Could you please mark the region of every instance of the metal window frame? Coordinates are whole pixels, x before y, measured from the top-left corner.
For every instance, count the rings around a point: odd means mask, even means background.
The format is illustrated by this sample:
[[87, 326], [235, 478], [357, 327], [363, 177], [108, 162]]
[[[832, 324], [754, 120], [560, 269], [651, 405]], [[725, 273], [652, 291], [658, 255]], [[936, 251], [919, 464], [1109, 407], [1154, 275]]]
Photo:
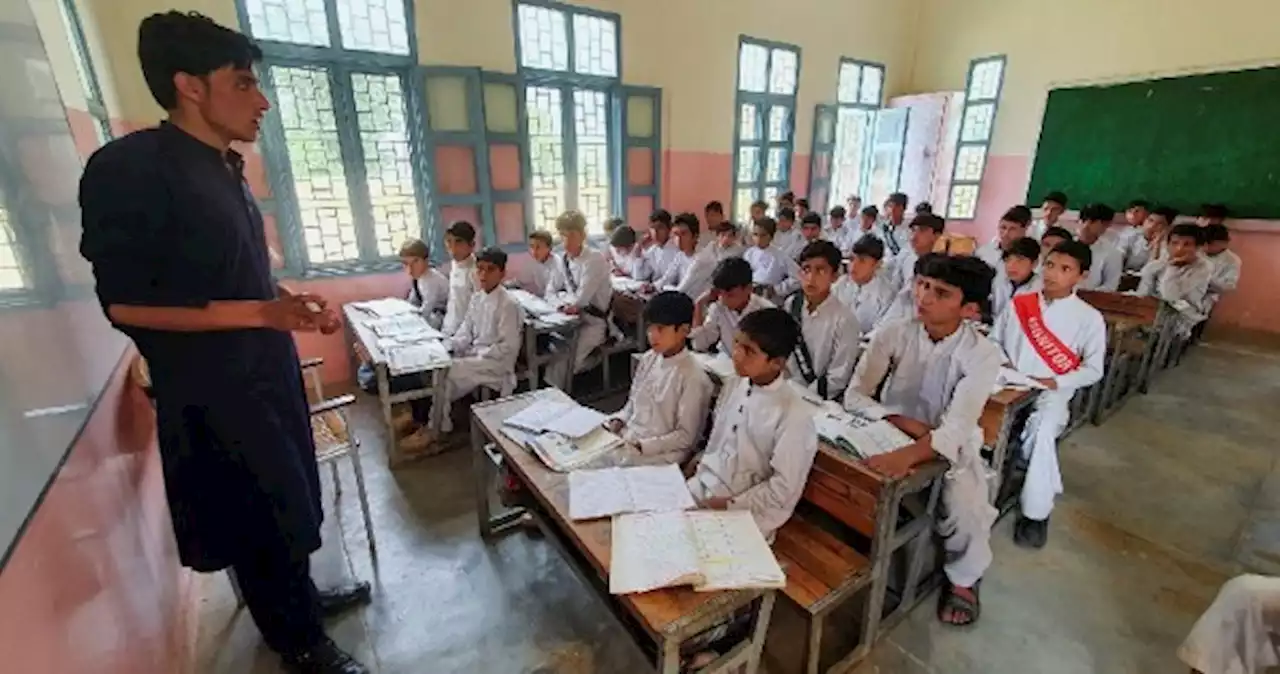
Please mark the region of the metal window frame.
[[82, 59], [80, 66], [84, 71], [89, 89], [85, 94], [87, 110], [95, 122], [99, 131], [107, 141], [115, 137], [110, 125], [110, 119], [97, 72], [76, 4], [74, 0], [58, 0], [60, 7], [72, 32], [71, 38], [75, 46], [73, 58]]
[[[946, 216], [948, 220], [968, 221], [976, 219], [978, 202], [981, 192], [981, 183], [987, 169], [991, 143], [994, 132], [1008, 61], [1006, 54], [997, 54], [971, 59], [967, 72], [964, 92], [965, 101], [961, 111], [960, 128], [957, 140], [950, 183], [948, 187]], [[962, 141], [964, 121], [970, 108], [975, 104], [992, 104], [992, 115], [986, 140], [981, 141]], [[974, 101], [969, 95], [975, 71], [978, 66], [992, 62], [1001, 62], [1000, 78], [994, 96]], [[955, 175], [959, 169], [958, 159], [961, 150], [966, 147], [982, 147], [983, 164], [982, 172], [976, 180], [958, 180]], [[957, 186], [974, 186], [977, 190], [975, 195], [973, 212], [965, 216], [952, 215], [955, 201], [952, 197]]]
[[[883, 108], [887, 68], [883, 63], [850, 57], [840, 57], [836, 77], [836, 104], [819, 104], [815, 109], [815, 120], [811, 156], [809, 193], [814, 192], [818, 152], [829, 151], [831, 158], [827, 177], [817, 181], [816, 188], [820, 189], [825, 186], [828, 192], [828, 204], [823, 205], [820, 210], [825, 210], [835, 203], [842, 203], [842, 198], [833, 191], [836, 185], [833, 180], [836, 174], [835, 158], [839, 156], [839, 140], [842, 136], [839, 125], [841, 110], [859, 110], [875, 112]], [[879, 98], [876, 103], [863, 103], [860, 99], [863, 68], [873, 68], [879, 70], [881, 83]], [[855, 89], [857, 95], [852, 102], [840, 100], [840, 75], [846, 64], [858, 67], [858, 77]], [[829, 148], [822, 147], [818, 140], [819, 117], [824, 111], [835, 115], [833, 131], [834, 135]], [[874, 141], [863, 148], [859, 169], [860, 183], [857, 187], [858, 195], [863, 195], [866, 191], [872, 152]], [[811, 202], [810, 207], [817, 208]]]
[[[730, 214], [738, 213], [738, 193], [740, 189], [754, 189], [753, 201], [762, 200], [765, 190], [772, 187], [782, 194], [790, 189], [791, 165], [794, 154], [797, 103], [802, 69], [802, 49], [796, 45], [750, 37], [740, 33], [736, 52], [734, 88], [735, 93], [733, 135], [732, 180], [732, 192], [730, 200]], [[740, 136], [742, 109], [744, 105], [756, 105], [761, 132], [759, 141], [748, 141], [745, 146], [758, 148], [760, 152], [760, 170], [754, 181], [743, 182], [739, 180], [740, 151], [744, 146]], [[766, 92], [747, 92], [740, 89], [742, 48], [748, 45], [760, 46], [769, 50], [766, 62]], [[796, 85], [792, 94], [773, 94], [768, 91], [768, 80], [773, 66], [773, 53], [775, 49], [791, 51], [796, 56]], [[787, 140], [783, 142], [770, 141], [768, 135], [768, 112], [774, 106], [783, 106], [789, 111]], [[783, 174], [781, 180], [771, 181], [767, 179], [769, 151], [773, 149], [784, 149]]]
[[[629, 200], [633, 197], [648, 197], [652, 199], [654, 209], [661, 208], [662, 164], [661, 149], [662, 127], [662, 89], [654, 87], [623, 85], [615, 101], [617, 109], [615, 114], [619, 120], [618, 128], [619, 132], [618, 144], [621, 149], [616, 170], [621, 179], [620, 202], [614, 209], [623, 216], [629, 213]], [[648, 138], [635, 138], [629, 135], [629, 123], [628, 102], [632, 96], [652, 98], [653, 105], [652, 135]], [[631, 185], [629, 171], [629, 154], [631, 149], [649, 149], [653, 164], [653, 181], [651, 185]]]

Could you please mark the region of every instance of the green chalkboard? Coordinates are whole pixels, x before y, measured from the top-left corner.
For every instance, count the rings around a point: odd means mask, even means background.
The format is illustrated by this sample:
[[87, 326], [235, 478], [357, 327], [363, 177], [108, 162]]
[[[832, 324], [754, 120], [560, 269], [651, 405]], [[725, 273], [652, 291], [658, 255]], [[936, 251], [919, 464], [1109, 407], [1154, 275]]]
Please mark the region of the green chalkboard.
[[1103, 86], [1056, 89], [1049, 94], [1029, 189], [1028, 202], [1037, 204], [1046, 192], [1060, 189], [1068, 194], [1072, 208], [1098, 201], [1122, 209], [1130, 199], [1141, 198], [1171, 205], [1183, 212], [1194, 212], [1202, 203], [1226, 202], [1235, 217], [1280, 218], [1280, 68], [1272, 67]]

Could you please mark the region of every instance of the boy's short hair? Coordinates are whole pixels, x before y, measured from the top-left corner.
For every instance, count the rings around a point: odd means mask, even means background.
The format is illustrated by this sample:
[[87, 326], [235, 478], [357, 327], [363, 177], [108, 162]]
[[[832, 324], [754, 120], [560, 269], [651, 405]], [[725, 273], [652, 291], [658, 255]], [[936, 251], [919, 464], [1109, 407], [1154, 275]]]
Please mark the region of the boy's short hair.
[[846, 209], [842, 206], [838, 205], [832, 208], [831, 208], [828, 215], [834, 218], [845, 218], [847, 214]]
[[788, 190], [777, 197], [779, 201], [784, 200], [794, 202], [795, 198], [795, 195], [793, 191]]
[[672, 214], [664, 209], [657, 209], [650, 214], [649, 219], [649, 223], [660, 223], [670, 228], [673, 222]]
[[1201, 217], [1216, 219], [1224, 219], [1229, 217], [1229, 209], [1225, 204], [1219, 203], [1210, 203], [1201, 205], [1200, 214]]
[[507, 253], [496, 247], [489, 247], [479, 252], [476, 256], [476, 262], [487, 262], [494, 265], [505, 272], [508, 259]]
[[579, 211], [573, 209], [566, 211], [556, 218], [555, 223], [555, 228], [562, 236], [567, 233], [579, 232], [586, 233], [586, 216]]
[[762, 200], [756, 200], [751, 204], [751, 208], [757, 208], [768, 211], [768, 203]]
[[1222, 241], [1230, 242], [1230, 234], [1229, 229], [1223, 224], [1215, 223], [1204, 226], [1203, 230], [1204, 244], [1212, 243]]
[[861, 214], [865, 216], [870, 216], [874, 218], [879, 218], [879, 209], [874, 205], [869, 205], [861, 209]]
[[870, 235], [863, 235], [853, 246], [851, 252], [855, 256], [868, 257], [877, 260], [883, 260], [885, 245], [878, 237]]
[[1073, 257], [1077, 262], [1082, 273], [1087, 272], [1091, 269], [1092, 259], [1092, 252], [1090, 246], [1079, 241], [1064, 241], [1053, 248], [1050, 252], [1050, 255], [1056, 253]]
[[796, 214], [794, 209], [790, 207], [784, 207], [778, 210], [777, 217], [778, 220], [787, 220], [794, 221]]
[[1046, 229], [1040, 238], [1053, 237], [1062, 239], [1065, 241], [1074, 241], [1075, 239], [1074, 235], [1067, 229], [1059, 226], [1054, 226]]
[[614, 232], [626, 223], [622, 218], [614, 218], [611, 218], [605, 221], [603, 225], [604, 232], [607, 234]]
[[528, 238], [529, 242], [540, 241], [550, 248], [553, 244], [554, 240], [552, 234], [545, 230], [540, 229], [534, 231], [529, 234]]
[[677, 291], [663, 291], [652, 297], [647, 304], [642, 315], [647, 324], [678, 327], [692, 324], [694, 311], [694, 302], [687, 294]]
[[893, 192], [886, 200], [887, 203], [891, 203], [899, 205], [905, 208], [908, 203], [908, 197], [905, 193], [899, 192]]
[[1024, 205], [1016, 205], [1007, 210], [1001, 218], [1002, 221], [1013, 222], [1025, 228], [1029, 226], [1032, 218], [1032, 213], [1030, 209]]
[[800, 328], [795, 319], [785, 310], [775, 307], [770, 307], [753, 311], [742, 317], [738, 325], [738, 330], [746, 335], [753, 342], [771, 359], [790, 357], [799, 341]]
[[910, 225], [910, 229], [921, 228], [926, 228], [931, 229], [934, 233], [939, 234], [943, 233], [945, 228], [945, 220], [941, 217], [935, 214], [921, 214], [911, 220]]
[[178, 94], [173, 78], [178, 72], [196, 76], [206, 76], [219, 69], [229, 65], [237, 69], [248, 69], [263, 56], [260, 48], [247, 36], [219, 24], [208, 17], [195, 12], [170, 11], [150, 15], [141, 22], [138, 29], [138, 56], [145, 81], [155, 101], [166, 110], [177, 109]]
[[1115, 216], [1115, 210], [1108, 205], [1100, 203], [1095, 203], [1084, 206], [1080, 211], [1080, 220], [1083, 222], [1096, 221], [1100, 221], [1109, 223], [1113, 221]]
[[696, 238], [700, 232], [699, 221], [695, 214], [688, 212], [684, 212], [675, 217], [672, 226], [677, 225], [682, 225], [688, 228]]
[[731, 221], [727, 220], [723, 220], [714, 227], [713, 231], [718, 234], [721, 233], [731, 232], [736, 233], [738, 229], [737, 225]]
[[1016, 256], [1025, 258], [1032, 261], [1038, 260], [1040, 253], [1040, 247], [1039, 242], [1029, 237], [1021, 237], [1012, 242], [1008, 249], [1002, 251], [1002, 260], [1006, 260], [1011, 257]]
[[802, 225], [813, 224], [821, 226], [822, 222], [821, 216], [815, 212], [809, 210], [801, 220]]
[[771, 237], [776, 235], [777, 227], [776, 221], [772, 218], [766, 216], [753, 220], [753, 227], [764, 229], [767, 233]]
[[476, 230], [472, 224], [464, 220], [460, 220], [452, 223], [446, 230], [446, 235], [470, 245], [474, 245], [476, 238]]
[[617, 227], [613, 232], [610, 239], [610, 244], [614, 247], [622, 248], [634, 246], [637, 240], [636, 232], [633, 228], [624, 224]]
[[824, 259], [828, 262], [832, 269], [838, 272], [840, 270], [842, 257], [841, 252], [837, 246], [829, 241], [818, 239], [805, 245], [797, 257], [797, 263], [802, 265], [806, 261], [813, 259]]
[[1139, 208], [1150, 211], [1152, 206], [1150, 202], [1144, 199], [1133, 199], [1127, 205], [1126, 209]]
[[429, 256], [429, 246], [421, 239], [414, 238], [405, 241], [400, 248], [399, 253], [399, 257], [409, 257], [421, 259], [427, 259]]
[[916, 204], [914, 210], [916, 214], [933, 214], [933, 207], [931, 203], [927, 201], [923, 201]]
[[806, 198], [797, 198], [794, 202], [797, 207], [802, 207], [808, 210], [809, 208], [809, 200]]
[[1193, 239], [1196, 245], [1200, 246], [1204, 244], [1203, 228], [1197, 225], [1190, 223], [1184, 223], [1172, 226], [1168, 232], [1167, 239], [1172, 240], [1173, 237], [1184, 237]]
[[1163, 217], [1169, 224], [1173, 224], [1179, 215], [1179, 213], [1175, 208], [1168, 206], [1160, 205], [1153, 209], [1149, 209], [1150, 213]]
[[1065, 208], [1068, 204], [1068, 197], [1063, 191], [1050, 191], [1042, 200], [1042, 202], [1051, 202], [1056, 203]]
[[704, 208], [704, 213], [712, 212], [722, 214], [724, 213], [723, 205], [719, 200], [714, 200], [707, 203]]
[[750, 264], [744, 259], [740, 257], [727, 257], [718, 263], [712, 275], [712, 287], [718, 290], [726, 291], [746, 286], [751, 286], [753, 281], [753, 271]]
[[996, 272], [991, 266], [977, 257], [929, 253], [919, 258], [915, 266], [915, 275], [935, 279], [961, 289], [963, 303], [984, 303], [991, 293], [991, 288]]

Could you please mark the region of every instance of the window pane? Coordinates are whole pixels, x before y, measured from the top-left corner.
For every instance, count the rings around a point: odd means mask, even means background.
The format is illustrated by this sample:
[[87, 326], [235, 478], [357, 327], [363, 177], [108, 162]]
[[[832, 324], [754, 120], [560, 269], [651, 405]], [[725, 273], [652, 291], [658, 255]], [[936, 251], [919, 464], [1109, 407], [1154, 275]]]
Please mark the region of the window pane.
[[827, 113], [819, 115], [817, 135], [818, 143], [823, 144], [829, 144], [834, 142], [835, 138], [835, 122], [836, 116], [828, 111]]
[[755, 146], [739, 147], [737, 182], [742, 183], [754, 183], [758, 181], [760, 169], [760, 148]]
[[505, 133], [516, 133], [518, 129], [517, 87], [506, 83], [485, 83], [483, 86], [484, 110], [486, 129], [490, 131]]
[[[832, 174], [832, 199], [839, 199], [846, 195], [860, 194], [863, 189], [863, 168], [869, 142], [870, 122], [873, 112], [859, 109], [840, 109], [838, 114], [836, 143]], [[816, 209], [819, 204], [813, 204]]]
[[655, 100], [652, 96], [640, 95], [629, 95], [627, 99], [627, 135], [631, 138], [653, 138], [655, 130]]
[[375, 237], [379, 254], [386, 256], [395, 256], [405, 240], [421, 236], [421, 222], [418, 210], [407, 122], [407, 114], [401, 80], [397, 75], [352, 74], [352, 86], [366, 170], [366, 177], [370, 198]]
[[740, 188], [736, 190], [736, 196], [735, 221], [739, 223], [746, 223], [750, 218], [750, 206], [756, 198], [757, 193], [755, 187], [749, 188]]
[[947, 218], [972, 219], [976, 213], [976, 203], [979, 189], [978, 185], [953, 185], [950, 197]]
[[562, 98], [559, 88], [526, 87], [529, 145], [532, 185], [533, 221], [536, 227], [553, 231], [555, 219], [566, 209], [562, 112]]
[[574, 68], [577, 73], [614, 77], [618, 77], [616, 26], [614, 21], [598, 17], [576, 14], [573, 16], [575, 49]]
[[308, 45], [330, 46], [330, 39], [324, 0], [246, 0], [245, 5], [253, 37], [260, 39]]
[[976, 182], [981, 180], [987, 152], [987, 145], [964, 145], [958, 150], [954, 174], [954, 181], [971, 181]]
[[404, 0], [337, 0], [336, 4], [343, 46], [350, 49], [399, 54], [406, 54], [410, 52]]
[[870, 66], [863, 66], [861, 70], [862, 76], [860, 91], [860, 101], [865, 104], [869, 104], [879, 106], [882, 99], [883, 73], [881, 68]]
[[788, 140], [791, 134], [790, 111], [787, 106], [776, 105], [770, 107], [769, 118], [769, 141], [774, 142], [784, 142]]
[[320, 70], [273, 66], [270, 70], [277, 98], [277, 108], [285, 138], [287, 156], [294, 186], [308, 260], [312, 263], [332, 262], [359, 258], [359, 252], [327, 72]]
[[960, 142], [983, 142], [990, 139], [992, 122], [995, 106], [994, 102], [967, 106], [964, 113], [960, 137]]
[[100, 147], [110, 141], [113, 137], [113, 133], [108, 119], [95, 117], [94, 122], [94, 129], [96, 138]]
[[568, 69], [568, 60], [565, 13], [547, 8], [519, 5], [519, 15], [521, 63], [522, 67], [564, 71]]
[[739, 139], [743, 141], [756, 141], [760, 139], [760, 132], [758, 114], [758, 110], [756, 106], [752, 104], [741, 104], [741, 115], [739, 133]]
[[577, 152], [577, 208], [586, 216], [589, 234], [603, 234], [603, 223], [611, 217], [608, 129], [608, 98], [605, 92], [579, 89], [574, 91], [574, 110]]
[[1002, 60], [997, 59], [977, 63], [973, 67], [967, 95], [969, 100], [990, 100], [996, 98], [999, 91], [1004, 64]]
[[763, 200], [767, 203], [766, 214], [771, 217], [775, 215], [777, 199], [780, 192], [779, 188], [775, 187], [767, 187], [764, 191]]
[[773, 48], [769, 79], [769, 92], [777, 94], [791, 95], [795, 93], [798, 73], [798, 57], [795, 51]]
[[16, 241], [7, 209], [0, 208], [0, 290], [19, 290], [29, 287], [22, 272], [22, 267], [18, 259], [16, 247]]
[[766, 182], [777, 182], [785, 180], [786, 176], [786, 164], [788, 156], [788, 151], [784, 148], [770, 148], [768, 152], [768, 159], [766, 173]]
[[844, 62], [840, 64], [837, 98], [839, 103], [857, 103], [859, 91], [859, 75], [862, 67], [854, 63]]
[[762, 93], [766, 90], [768, 75], [768, 63], [769, 53], [768, 49], [762, 46], [748, 43], [743, 43], [740, 48], [738, 89], [742, 91]]

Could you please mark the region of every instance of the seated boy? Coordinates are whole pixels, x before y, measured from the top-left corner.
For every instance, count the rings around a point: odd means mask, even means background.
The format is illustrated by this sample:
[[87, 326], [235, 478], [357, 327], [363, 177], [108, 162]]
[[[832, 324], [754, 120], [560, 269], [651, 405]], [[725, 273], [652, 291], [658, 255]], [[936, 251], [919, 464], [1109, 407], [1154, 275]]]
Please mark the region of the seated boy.
[[451, 266], [449, 274], [449, 292], [445, 314], [441, 327], [443, 333], [449, 337], [456, 331], [462, 320], [476, 287], [474, 254], [476, 234], [473, 225], [465, 221], [455, 221], [445, 232], [445, 244], [451, 258]]
[[654, 284], [659, 289], [674, 289], [684, 293], [694, 300], [709, 288], [710, 280], [716, 261], [712, 251], [699, 251], [699, 221], [693, 213], [682, 213], [676, 217], [672, 231], [676, 240], [677, 250], [666, 271]]
[[1040, 243], [1040, 253], [1036, 271], [1040, 269], [1048, 255], [1055, 247], [1061, 243], [1074, 240], [1074, 235], [1068, 230], [1062, 227], [1053, 226], [1043, 231], [1042, 235], [1039, 239]]
[[428, 245], [420, 239], [412, 239], [403, 243], [399, 254], [403, 267], [410, 277], [411, 285], [407, 300], [416, 307], [427, 322], [437, 329], [441, 326], [447, 305], [449, 293], [449, 280], [441, 273], [430, 266]]
[[757, 200], [750, 205], [749, 212], [749, 216], [751, 221], [767, 216], [768, 205], [764, 200]]
[[1137, 240], [1142, 238], [1147, 218], [1152, 211], [1151, 203], [1142, 199], [1136, 199], [1129, 202], [1124, 214], [1124, 226], [1109, 230], [1106, 235], [1111, 238], [1114, 246], [1120, 250], [1124, 259], [1123, 266], [1125, 270], [1139, 270], [1144, 263], [1135, 263], [1129, 259], [1130, 251]]
[[1123, 254], [1103, 235], [1109, 230], [1115, 214], [1115, 210], [1104, 204], [1090, 204], [1081, 209], [1080, 214], [1081, 223], [1076, 239], [1091, 248], [1092, 264], [1088, 278], [1080, 284], [1079, 289], [1117, 292], [1123, 272]]
[[806, 215], [810, 213], [810, 204], [807, 198], [797, 198], [795, 201], [795, 210], [797, 219], [802, 220]]
[[851, 248], [856, 236], [851, 234], [846, 227], [846, 219], [847, 213], [844, 207], [837, 206], [830, 209], [828, 219], [828, 227], [824, 234], [824, 238], [833, 243], [841, 250], [842, 255], [847, 253]]
[[610, 244], [612, 253], [611, 264], [611, 270], [614, 275], [623, 276], [640, 281], [650, 280], [651, 274], [647, 259], [643, 256], [637, 243], [638, 238], [634, 230], [629, 226], [624, 224], [616, 228], [611, 237]]
[[1196, 223], [1198, 226], [1205, 227], [1211, 225], [1224, 225], [1226, 219], [1229, 215], [1229, 210], [1225, 204], [1218, 203], [1202, 205], [1200, 213], [1197, 217]]
[[535, 230], [528, 235], [528, 245], [530, 260], [519, 267], [511, 286], [521, 288], [538, 297], [543, 296], [555, 267], [556, 258], [552, 253], [553, 238], [551, 234], [544, 230]]
[[1229, 249], [1230, 241], [1230, 233], [1226, 226], [1221, 224], [1211, 224], [1204, 227], [1203, 232], [1205, 241], [1204, 254], [1206, 258], [1213, 266], [1213, 273], [1210, 283], [1208, 302], [1208, 310], [1212, 309], [1225, 293], [1235, 290], [1239, 281], [1242, 263], [1238, 255]]
[[822, 224], [821, 217], [816, 213], [810, 212], [802, 217], [800, 230], [801, 236], [793, 259], [798, 256], [800, 251], [807, 245], [819, 240], [823, 240]]
[[732, 257], [742, 257], [746, 249], [741, 243], [738, 228], [734, 223], [727, 221], [722, 221], [710, 229], [715, 235], [712, 253], [713, 257], [717, 261]]
[[717, 238], [715, 235], [719, 232], [721, 224], [725, 222], [723, 203], [716, 201], [712, 201], [707, 203], [704, 209], [703, 230], [712, 234], [712, 236], [704, 237], [699, 241], [699, 249], [705, 249], [717, 243]]
[[641, 242], [642, 253], [646, 259], [652, 278], [657, 279], [661, 278], [675, 259], [679, 251], [676, 240], [671, 237], [673, 222], [671, 214], [663, 209], [658, 209], [649, 216], [649, 230], [645, 234]]
[[867, 235], [875, 236], [875, 227], [880, 217], [879, 209], [874, 205], [869, 205], [861, 210], [859, 215], [858, 234], [859, 239]]
[[1046, 195], [1042, 201], [1041, 212], [1041, 218], [1035, 220], [1029, 229], [1028, 236], [1040, 240], [1049, 228], [1060, 227], [1059, 218], [1065, 213], [1068, 203], [1068, 199], [1065, 193], [1058, 191], [1053, 191]]
[[776, 231], [776, 224], [772, 218], [764, 217], [754, 222], [752, 229], [753, 246], [745, 251], [743, 258], [749, 263], [753, 273], [752, 282], [758, 287], [767, 289], [777, 297], [785, 296], [798, 287], [798, 268], [793, 258], [788, 256], [774, 244], [774, 235]]
[[776, 225], [776, 229], [772, 245], [792, 260], [802, 247], [800, 231], [796, 226], [796, 215], [793, 208], [779, 208]]
[[548, 380], [558, 386], [563, 386], [571, 375], [583, 371], [589, 355], [605, 341], [607, 334], [607, 317], [613, 294], [608, 263], [600, 252], [586, 246], [586, 219], [579, 211], [569, 210], [558, 217], [555, 226], [564, 246], [564, 252], [557, 257], [558, 263], [546, 290], [546, 299], [566, 314], [580, 316], [581, 322], [577, 332], [575, 352], [571, 356], [572, 372], [564, 359], [558, 360], [547, 372]]
[[832, 295], [831, 288], [840, 271], [841, 255], [837, 247], [829, 241], [819, 241], [807, 245], [798, 258], [800, 270], [801, 291], [790, 296], [784, 303], [784, 308], [801, 327], [801, 335], [789, 364], [789, 374], [824, 399], [840, 395], [849, 381], [861, 347], [859, 323], [850, 308]]
[[969, 625], [979, 618], [978, 583], [991, 561], [990, 530], [998, 511], [989, 503], [979, 419], [998, 377], [1002, 357], [998, 347], [980, 333], [966, 315], [976, 313], [989, 294], [994, 271], [979, 259], [931, 254], [923, 258], [915, 279], [916, 315], [884, 323], [877, 329], [844, 394], [844, 407], [869, 417], [884, 417], [907, 434], [924, 441], [867, 460], [867, 466], [889, 477], [903, 477], [918, 465], [940, 456], [950, 464], [942, 491], [944, 519], [938, 522], [938, 533], [944, 538], [946, 583], [940, 601], [938, 619], [951, 625]]
[[1167, 255], [1162, 259], [1151, 260], [1141, 271], [1141, 278], [1137, 290], [1138, 295], [1157, 297], [1170, 305], [1179, 314], [1175, 326], [1177, 336], [1184, 339], [1189, 336], [1196, 325], [1207, 318], [1209, 288], [1213, 273], [1213, 265], [1199, 254], [1203, 233], [1202, 227], [1191, 224], [1178, 224], [1170, 229], [1165, 246]]
[[1003, 271], [993, 282], [991, 309], [991, 319], [997, 319], [1015, 295], [1037, 292], [1042, 286], [1041, 274], [1036, 271], [1041, 251], [1041, 244], [1029, 237], [1023, 237], [1014, 241], [1002, 253], [1002, 263]]
[[884, 254], [884, 243], [874, 236], [864, 236], [852, 247], [849, 274], [840, 278], [834, 285], [832, 291], [838, 299], [852, 310], [863, 335], [870, 334], [893, 302], [895, 293], [888, 280], [880, 271]]
[[1138, 273], [1150, 260], [1163, 258], [1165, 254], [1164, 245], [1169, 230], [1179, 214], [1174, 208], [1159, 206], [1149, 211], [1138, 236], [1129, 237], [1128, 246], [1123, 251], [1125, 272]]
[[881, 321], [908, 318], [916, 314], [915, 280], [920, 260], [930, 254], [943, 232], [944, 220], [937, 215], [924, 215], [916, 218], [910, 224], [909, 248], [904, 249], [893, 259], [888, 278], [896, 291], [894, 299]]
[[1002, 216], [998, 226], [998, 235], [994, 238], [978, 248], [975, 255], [997, 271], [997, 278], [1001, 273], [1003, 257], [1003, 253], [1009, 249], [1013, 242], [1026, 236], [1027, 230], [1031, 220], [1031, 211], [1025, 206], [1018, 205], [1011, 208]]
[[726, 356], [731, 355], [733, 345], [732, 341], [742, 317], [759, 309], [773, 307], [773, 303], [755, 294], [752, 285], [752, 268], [743, 258], [727, 258], [718, 264], [712, 276], [712, 289], [700, 296], [695, 304], [692, 323], [694, 327], [689, 335], [695, 350], [706, 352], [718, 347], [720, 352]]
[[1057, 438], [1069, 420], [1071, 399], [1077, 390], [1093, 385], [1103, 377], [1106, 351], [1107, 328], [1100, 312], [1075, 294], [1075, 287], [1089, 271], [1092, 253], [1084, 243], [1066, 241], [1049, 253], [1043, 269], [1043, 289], [1017, 295], [998, 316], [990, 334], [991, 339], [1003, 349], [1011, 366], [1043, 384], [1047, 390], [1040, 391], [1022, 435], [1022, 454], [1028, 466], [1020, 498], [1021, 513], [1015, 526], [1014, 541], [1023, 547], [1041, 548], [1047, 541], [1048, 521], [1056, 497], [1063, 489], [1057, 454]]
[[603, 223], [602, 228], [604, 236], [603, 241], [599, 244], [597, 249], [604, 255], [606, 260], [610, 263], [611, 269], [615, 264], [615, 260], [616, 252], [612, 243], [613, 236], [617, 230], [626, 224], [622, 218], [609, 218]]
[[933, 207], [931, 203], [926, 201], [922, 201], [917, 203], [913, 210], [914, 210], [915, 215], [920, 215], [933, 214]]
[[694, 303], [683, 293], [667, 291], [655, 295], [645, 307], [644, 314], [650, 350], [643, 354], [636, 368], [627, 402], [621, 410], [605, 423], [606, 428], [618, 435], [639, 453], [644, 462], [682, 464], [688, 460], [700, 439], [713, 391], [713, 384], [700, 365], [685, 348], [694, 316]]

